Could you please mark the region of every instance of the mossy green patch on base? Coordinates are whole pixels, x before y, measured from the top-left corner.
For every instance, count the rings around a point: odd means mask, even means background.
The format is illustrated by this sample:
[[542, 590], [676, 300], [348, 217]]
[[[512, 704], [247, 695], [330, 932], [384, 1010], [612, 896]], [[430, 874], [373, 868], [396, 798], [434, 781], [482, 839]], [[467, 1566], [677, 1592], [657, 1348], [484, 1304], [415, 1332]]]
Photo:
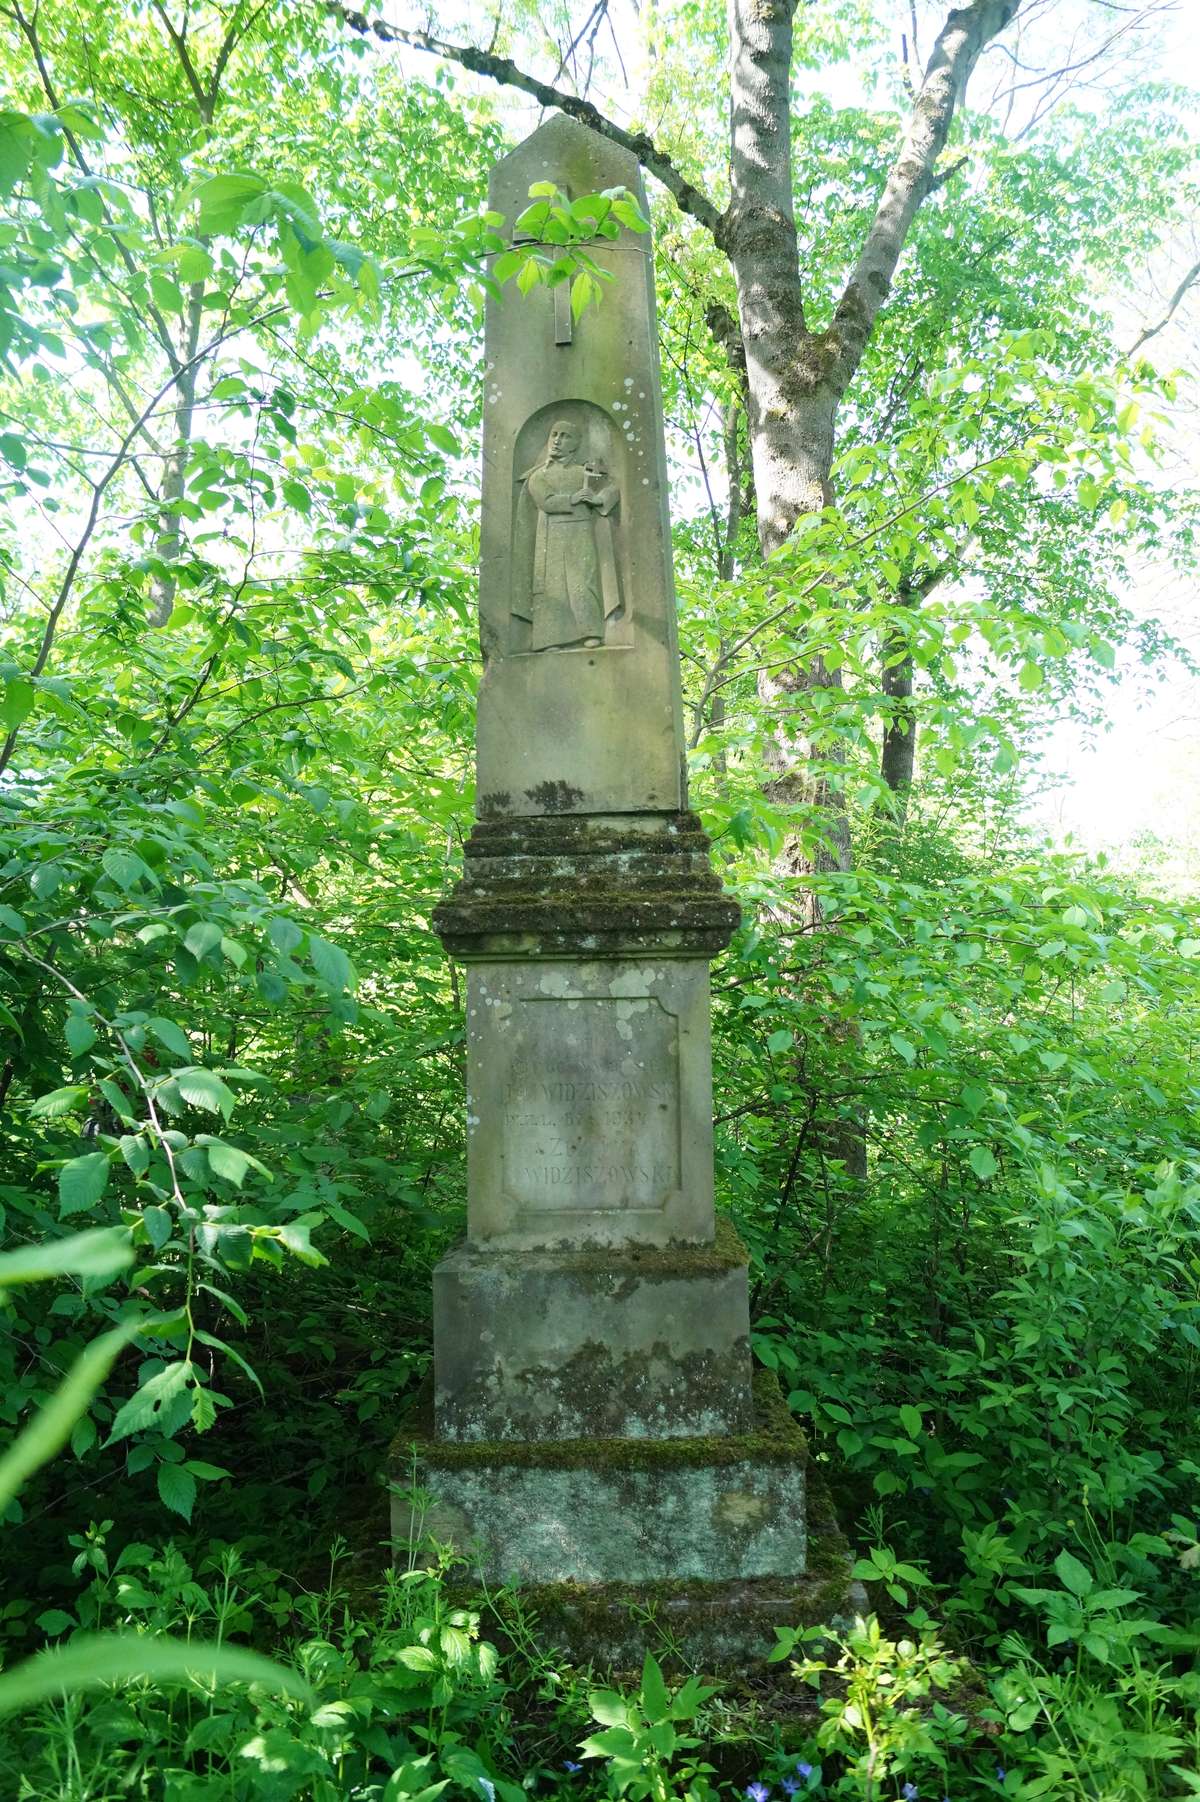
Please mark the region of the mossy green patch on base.
[[[474, 1253], [482, 1267], [495, 1267], [505, 1256], [516, 1260], [521, 1268], [537, 1268], [539, 1258], [561, 1271], [617, 1276], [628, 1274], [643, 1279], [670, 1279], [717, 1274], [748, 1265], [749, 1254], [730, 1219], [717, 1216], [713, 1241], [708, 1244], [676, 1243], [663, 1246], [569, 1247], [549, 1253], [533, 1251], [505, 1252], [483, 1247]], [[459, 1257], [471, 1255], [474, 1249], [467, 1244], [457, 1251]]]
[[532, 1627], [541, 1642], [558, 1646], [577, 1663], [637, 1673], [647, 1650], [667, 1669], [690, 1668], [714, 1675], [732, 1671], [744, 1676], [765, 1663], [780, 1627], [840, 1625], [858, 1608], [853, 1592], [850, 1549], [836, 1522], [826, 1487], [810, 1473], [808, 1571], [791, 1578], [663, 1581], [601, 1584], [551, 1583], [507, 1588], [487, 1598], [502, 1638]]
[[712, 957], [725, 947], [740, 921], [740, 912], [708, 863], [708, 842], [693, 814], [650, 815], [643, 822], [561, 815], [543, 815], [477, 823], [467, 847], [463, 877], [434, 910], [433, 926], [454, 956], [484, 960], [520, 950], [525, 954], [615, 956], [633, 942], [666, 954]]
[[394, 1439], [387, 1465], [389, 1479], [400, 1484], [410, 1480], [415, 1457], [429, 1474], [423, 1480], [436, 1488], [436, 1472], [481, 1469], [591, 1469], [608, 1472], [720, 1467], [742, 1464], [804, 1466], [808, 1456], [805, 1437], [785, 1403], [773, 1372], [757, 1371], [753, 1383], [755, 1423], [750, 1433], [673, 1439], [585, 1439], [554, 1441], [480, 1441], [457, 1444], [436, 1439], [432, 1427], [432, 1384], [427, 1381], [407, 1422]]

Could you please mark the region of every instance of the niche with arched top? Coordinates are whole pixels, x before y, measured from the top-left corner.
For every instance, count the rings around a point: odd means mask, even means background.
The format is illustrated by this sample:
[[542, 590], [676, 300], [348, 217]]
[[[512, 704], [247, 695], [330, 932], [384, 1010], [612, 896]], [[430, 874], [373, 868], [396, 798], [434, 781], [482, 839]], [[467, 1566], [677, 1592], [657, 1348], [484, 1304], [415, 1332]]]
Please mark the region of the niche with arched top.
[[603, 407], [588, 401], [568, 398], [537, 409], [520, 428], [514, 447], [509, 654], [628, 647], [632, 642], [630, 559], [624, 518], [628, 492], [627, 449], [615, 420]]

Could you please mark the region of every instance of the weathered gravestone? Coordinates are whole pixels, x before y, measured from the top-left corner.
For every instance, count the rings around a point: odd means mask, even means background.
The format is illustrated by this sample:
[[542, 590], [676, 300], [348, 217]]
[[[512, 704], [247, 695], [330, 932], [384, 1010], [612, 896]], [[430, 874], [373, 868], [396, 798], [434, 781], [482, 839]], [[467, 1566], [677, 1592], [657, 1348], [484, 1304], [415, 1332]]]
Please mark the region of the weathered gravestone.
[[[752, 1616], [767, 1589], [777, 1614], [821, 1611], [822, 1587], [807, 1571], [804, 1443], [775, 1390], [755, 1393], [749, 1347], [746, 1253], [729, 1227], [716, 1227], [712, 1176], [709, 962], [727, 943], [738, 917], [724, 896], [697, 819], [687, 808], [657, 338], [649, 235], [626, 231], [592, 251], [612, 276], [599, 303], [574, 322], [553, 288], [488, 301], [480, 609], [485, 666], [478, 706], [478, 820], [466, 850], [465, 874], [434, 920], [449, 953], [467, 967], [469, 1207], [467, 1240], [435, 1272], [433, 1423], [400, 1433], [393, 1476], [399, 1489], [412, 1487], [412, 1444], [420, 1483], [437, 1499], [424, 1528], [466, 1552], [491, 1582], [588, 1587], [592, 1603], [612, 1601], [607, 1636], [587, 1614], [586, 1648], [619, 1654], [629, 1584], [658, 1583], [660, 1604], [721, 1626], [707, 1647], [740, 1650], [756, 1638], [771, 1642], [760, 1618], [747, 1639], [732, 1629], [729, 1585]], [[623, 186], [642, 198], [636, 159], [578, 123], [556, 116], [495, 168], [489, 204], [511, 222], [529, 206], [529, 187], [550, 181], [573, 198]], [[396, 1535], [412, 1531], [409, 1504], [397, 1497]], [[579, 1589], [559, 1591], [568, 1628]]]

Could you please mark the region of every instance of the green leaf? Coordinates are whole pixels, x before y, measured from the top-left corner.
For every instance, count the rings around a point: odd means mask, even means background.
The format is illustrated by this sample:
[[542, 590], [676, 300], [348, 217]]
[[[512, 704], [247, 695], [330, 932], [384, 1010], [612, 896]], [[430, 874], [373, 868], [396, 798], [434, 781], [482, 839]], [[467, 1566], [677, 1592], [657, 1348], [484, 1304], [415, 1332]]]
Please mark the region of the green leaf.
[[220, 927], [210, 921], [198, 921], [189, 928], [184, 938], [184, 946], [196, 959], [201, 959], [220, 945], [223, 934]]
[[0, 1253], [0, 1288], [47, 1279], [67, 1274], [88, 1277], [109, 1277], [133, 1263], [134, 1255], [127, 1228], [113, 1227], [92, 1229], [38, 1245]]
[[89, 1089], [79, 1085], [71, 1085], [51, 1091], [37, 1098], [30, 1106], [29, 1113], [32, 1118], [58, 1118], [68, 1114], [83, 1111], [88, 1101]]
[[254, 1652], [238, 1647], [123, 1633], [76, 1636], [65, 1646], [44, 1651], [0, 1674], [0, 1715], [24, 1710], [51, 1699], [112, 1684], [149, 1680], [158, 1683], [242, 1683], [258, 1685], [271, 1693], [293, 1696], [311, 1707], [314, 1699], [308, 1685], [294, 1672]]
[[69, 1016], [65, 1023], [65, 1037], [70, 1051], [73, 1057], [80, 1057], [96, 1043], [97, 1033], [90, 1020], [85, 1016], [76, 1014]]
[[209, 1430], [215, 1422], [217, 1417], [216, 1405], [208, 1391], [198, 1384], [193, 1391], [191, 1421], [197, 1432], [203, 1433]]
[[108, 1155], [103, 1152], [92, 1152], [70, 1161], [61, 1168], [58, 1178], [60, 1205], [60, 1218], [91, 1207], [101, 1198], [107, 1185], [110, 1167]]
[[1068, 1550], [1064, 1549], [1054, 1561], [1054, 1570], [1066, 1589], [1075, 1597], [1086, 1597], [1093, 1588], [1094, 1580], [1086, 1566]]
[[791, 1030], [785, 1029], [780, 1029], [769, 1036], [766, 1042], [768, 1051], [774, 1055], [782, 1053], [792, 1048], [794, 1041], [794, 1036]]
[[161, 1017], [152, 1017], [146, 1023], [146, 1030], [153, 1034], [166, 1049], [174, 1055], [190, 1060], [193, 1054], [190, 1044], [184, 1032], [174, 1021]]
[[106, 1444], [111, 1444], [132, 1433], [139, 1432], [156, 1425], [194, 1378], [192, 1364], [187, 1360], [176, 1360], [164, 1366], [144, 1382], [116, 1413]]
[[923, 1422], [920, 1410], [911, 1404], [903, 1404], [899, 1410], [899, 1416], [902, 1425], [909, 1438], [915, 1440], [921, 1432]]
[[915, 1062], [917, 1055], [916, 1047], [903, 1035], [894, 1032], [889, 1035], [889, 1041], [892, 1047], [907, 1065], [911, 1065]]
[[1038, 691], [1044, 684], [1044, 674], [1040, 666], [1035, 662], [1026, 660], [1019, 673], [1019, 684], [1022, 689], [1028, 692]]
[[285, 954], [296, 948], [302, 942], [304, 934], [297, 924], [286, 916], [274, 916], [269, 921], [267, 927], [268, 937], [276, 949]]
[[308, 936], [308, 951], [315, 972], [324, 982], [340, 994], [353, 983], [353, 970], [345, 951], [310, 932]]
[[215, 1139], [210, 1139], [206, 1147], [209, 1165], [215, 1175], [240, 1187], [250, 1163], [249, 1157], [237, 1148]]
[[277, 1229], [279, 1239], [298, 1260], [316, 1268], [324, 1265], [329, 1261], [310, 1243], [311, 1223], [301, 1220], [284, 1224]]
[[199, 246], [190, 245], [185, 247], [176, 265], [179, 279], [186, 284], [204, 281], [214, 273], [214, 265], [212, 257]]
[[997, 1161], [989, 1147], [981, 1145], [973, 1145], [969, 1151], [968, 1160], [971, 1168], [981, 1180], [987, 1180], [996, 1174], [998, 1167]]
[[184, 1466], [164, 1462], [159, 1464], [156, 1478], [159, 1497], [166, 1507], [190, 1522], [196, 1493], [196, 1478]]
[[0, 693], [0, 725], [6, 732], [17, 729], [31, 713], [35, 700], [35, 690], [30, 682], [21, 678], [6, 677]]
[[[86, 1411], [122, 1349], [147, 1325], [148, 1321], [132, 1319], [93, 1341], [73, 1364], [64, 1380], [0, 1458], [0, 1509], [6, 1508], [30, 1475], [53, 1457], [66, 1443], [77, 1421]], [[2, 1705], [4, 1678], [0, 1676], [0, 1709]]]
[[642, 1702], [648, 1720], [653, 1723], [664, 1720], [670, 1708], [670, 1699], [660, 1666], [648, 1651], [643, 1664], [641, 1687]]
[[111, 847], [102, 854], [101, 863], [103, 868], [124, 891], [128, 891], [143, 880], [157, 888], [157, 879], [141, 857], [127, 850], [117, 847]]
[[218, 1112], [227, 1120], [236, 1102], [236, 1097], [224, 1082], [212, 1071], [198, 1067], [176, 1071], [174, 1078], [183, 1100], [193, 1106], [212, 1112]]
[[183, 196], [183, 202], [196, 201], [200, 207], [196, 228], [198, 235], [203, 237], [230, 234], [237, 228], [249, 206], [267, 192], [268, 184], [257, 176], [234, 174], [221, 174], [193, 183]]
[[57, 1636], [76, 1627], [78, 1623], [73, 1616], [59, 1609], [51, 1609], [37, 1617], [37, 1624], [47, 1635]]

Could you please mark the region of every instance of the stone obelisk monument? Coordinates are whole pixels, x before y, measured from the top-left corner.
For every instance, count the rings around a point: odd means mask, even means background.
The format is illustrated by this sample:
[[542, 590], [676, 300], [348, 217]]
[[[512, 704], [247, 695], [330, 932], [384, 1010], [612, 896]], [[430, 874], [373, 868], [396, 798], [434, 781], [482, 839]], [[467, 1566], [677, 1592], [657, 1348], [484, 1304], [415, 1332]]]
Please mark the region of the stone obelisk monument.
[[[794, 1597], [806, 1570], [804, 1443], [779, 1400], [752, 1385], [745, 1253], [731, 1229], [714, 1223], [708, 961], [726, 946], [738, 916], [711, 868], [706, 840], [687, 800], [650, 235], [627, 231], [588, 250], [611, 275], [599, 303], [573, 321], [564, 284], [490, 298], [487, 309], [480, 612], [485, 667], [477, 709], [477, 814], [460, 883], [434, 914], [446, 950], [468, 969], [468, 1232], [434, 1272], [435, 1377], [431, 1423], [401, 1432], [394, 1475], [407, 1488], [416, 1440], [420, 1482], [437, 1500], [427, 1530], [465, 1550], [482, 1576], [622, 1599], [639, 1583], [677, 1585], [679, 1602], [727, 1615], [729, 1586], [765, 1579]], [[550, 182], [573, 199], [622, 186], [646, 206], [634, 157], [561, 115], [546, 124], [494, 169], [489, 204], [511, 224], [528, 208], [531, 184]], [[397, 1534], [410, 1532], [409, 1505], [397, 1499]]]

